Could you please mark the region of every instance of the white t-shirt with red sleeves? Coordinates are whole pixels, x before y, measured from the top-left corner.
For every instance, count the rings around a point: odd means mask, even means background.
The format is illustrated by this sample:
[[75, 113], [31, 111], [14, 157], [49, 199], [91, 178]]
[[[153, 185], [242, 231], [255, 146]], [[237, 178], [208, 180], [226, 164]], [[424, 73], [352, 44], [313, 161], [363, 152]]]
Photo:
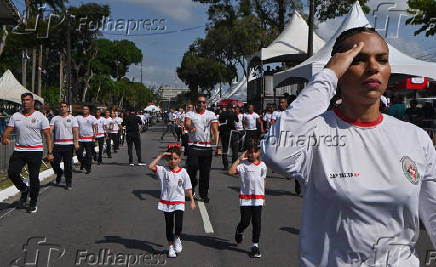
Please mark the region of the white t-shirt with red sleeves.
[[257, 113], [253, 112], [254, 113], [246, 113], [244, 114], [244, 118], [246, 121], [245, 129], [248, 130], [257, 130], [257, 126], [256, 125], [257, 119], [261, 118], [260, 117]]
[[253, 162], [248, 161], [244, 159], [237, 167], [237, 172], [240, 176], [240, 181], [241, 183], [239, 199], [240, 197], [240, 206], [263, 206], [265, 197], [265, 192], [264, 179], [266, 179], [267, 167], [265, 163], [261, 161]]
[[154, 171], [157, 175], [161, 182], [161, 194], [160, 199], [158, 205], [158, 210], [165, 212], [175, 212], [173, 211], [178, 210], [185, 211], [185, 190], [192, 189], [191, 181], [186, 169], [180, 167], [178, 171], [173, 170], [168, 167], [160, 166], [156, 166]]
[[240, 131], [244, 130], [243, 123], [243, 119], [244, 115], [241, 113], [237, 115], [238, 117], [238, 122], [234, 122], [235, 124], [235, 129], [238, 131]]
[[56, 116], [51, 120], [50, 125], [54, 127], [54, 144], [57, 145], [73, 145], [73, 128], [79, 128], [78, 123], [76, 118], [71, 115], [69, 115], [64, 117], [62, 116]]
[[105, 133], [105, 126], [107, 126], [107, 121], [104, 117], [100, 117], [99, 119], [96, 118], [98, 128], [96, 138], [103, 138]]
[[16, 135], [15, 151], [43, 151], [42, 135], [40, 131], [50, 128], [48, 120], [42, 113], [38, 111], [34, 111], [30, 116], [26, 116], [19, 112], [14, 113], [9, 120], [8, 127], [14, 128]]
[[202, 113], [198, 113], [196, 110], [186, 113], [186, 118], [189, 118], [191, 121], [192, 127], [195, 127], [195, 132], [189, 134], [189, 138], [188, 145], [193, 145], [201, 147], [212, 147], [211, 138], [211, 125], [218, 122], [214, 113], [210, 111], [206, 110]]
[[111, 130], [111, 126], [112, 128], [111, 124], [113, 121], [114, 120], [110, 117], [106, 118], [107, 117], [104, 117], [107, 127], [108, 132], [112, 131]]
[[121, 123], [122, 125], [123, 119], [119, 117], [117, 117], [112, 119], [113, 125], [113, 127], [110, 132], [113, 133], [118, 133], [120, 128]]
[[80, 116], [76, 116], [77, 121], [79, 126], [79, 142], [92, 142], [94, 138], [94, 127], [97, 123], [97, 121], [94, 116], [90, 115], [84, 116], [78, 115]]

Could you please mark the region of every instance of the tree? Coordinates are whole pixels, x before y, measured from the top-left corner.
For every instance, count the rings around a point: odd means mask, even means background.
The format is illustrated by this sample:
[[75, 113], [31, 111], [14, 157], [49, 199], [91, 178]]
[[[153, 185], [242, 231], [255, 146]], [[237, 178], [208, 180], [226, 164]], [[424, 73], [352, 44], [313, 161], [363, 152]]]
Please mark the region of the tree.
[[192, 96], [196, 96], [199, 92], [209, 94], [217, 83], [227, 81], [227, 77], [234, 77], [236, 74], [236, 68], [230, 69], [225, 65], [225, 63], [214, 58], [204, 56], [201, 52], [201, 47], [202, 39], [199, 39], [191, 45], [189, 49], [184, 55], [180, 67], [177, 68], [178, 77], [189, 86]]
[[413, 14], [413, 17], [408, 19], [406, 22], [407, 25], [420, 25], [421, 27], [417, 30], [416, 30], [414, 34], [417, 35], [422, 32], [426, 32], [425, 33], [427, 37], [432, 36], [436, 33], [436, 2], [433, 0], [408, 0], [409, 9], [409, 13]]

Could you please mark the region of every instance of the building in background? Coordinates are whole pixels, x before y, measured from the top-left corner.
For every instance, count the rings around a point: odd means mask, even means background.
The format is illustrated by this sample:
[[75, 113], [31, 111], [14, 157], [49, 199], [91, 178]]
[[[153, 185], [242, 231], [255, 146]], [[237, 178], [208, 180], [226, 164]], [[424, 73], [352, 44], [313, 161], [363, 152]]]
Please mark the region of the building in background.
[[163, 86], [163, 87], [158, 90], [162, 93], [161, 94], [162, 100], [170, 102], [170, 101], [174, 101], [177, 95], [187, 93], [191, 90], [188, 88], [177, 88], [169, 86]]

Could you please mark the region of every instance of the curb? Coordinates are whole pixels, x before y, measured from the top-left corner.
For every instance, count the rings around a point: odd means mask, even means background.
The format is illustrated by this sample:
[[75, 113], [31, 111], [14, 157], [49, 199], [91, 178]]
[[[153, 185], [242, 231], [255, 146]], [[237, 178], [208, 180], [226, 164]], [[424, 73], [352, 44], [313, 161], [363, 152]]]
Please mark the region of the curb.
[[[10, 197], [12, 197], [16, 195], [20, 192], [14, 185], [11, 185], [11, 186], [5, 189], [0, 191], [0, 202], [2, 202]], [[41, 182], [54, 175], [54, 171], [53, 168], [51, 168], [39, 173], [39, 179]], [[74, 158], [73, 156], [73, 162], [76, 163], [78, 162], [77, 157], [76, 155]], [[64, 164], [62, 161], [60, 164], [60, 168], [62, 169], [64, 168]]]

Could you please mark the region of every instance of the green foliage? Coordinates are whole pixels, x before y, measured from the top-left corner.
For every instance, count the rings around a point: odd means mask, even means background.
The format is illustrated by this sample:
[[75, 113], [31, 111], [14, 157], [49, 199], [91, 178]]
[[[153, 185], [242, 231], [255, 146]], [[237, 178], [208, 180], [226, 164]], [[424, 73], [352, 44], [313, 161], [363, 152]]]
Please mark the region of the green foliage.
[[[344, 15], [348, 13], [350, 8], [356, 1], [356, 0], [315, 0], [316, 15], [319, 21], [322, 22], [326, 20], [331, 19]], [[359, 0], [360, 5], [365, 13], [369, 13], [370, 10], [368, 6], [364, 5], [369, 1], [367, 0]]]
[[417, 35], [425, 31], [426, 37], [435, 35], [436, 31], [436, 0], [408, 0], [409, 9], [409, 13], [414, 15], [413, 17], [408, 19], [406, 22], [407, 25], [418, 25], [422, 26], [413, 34]]

